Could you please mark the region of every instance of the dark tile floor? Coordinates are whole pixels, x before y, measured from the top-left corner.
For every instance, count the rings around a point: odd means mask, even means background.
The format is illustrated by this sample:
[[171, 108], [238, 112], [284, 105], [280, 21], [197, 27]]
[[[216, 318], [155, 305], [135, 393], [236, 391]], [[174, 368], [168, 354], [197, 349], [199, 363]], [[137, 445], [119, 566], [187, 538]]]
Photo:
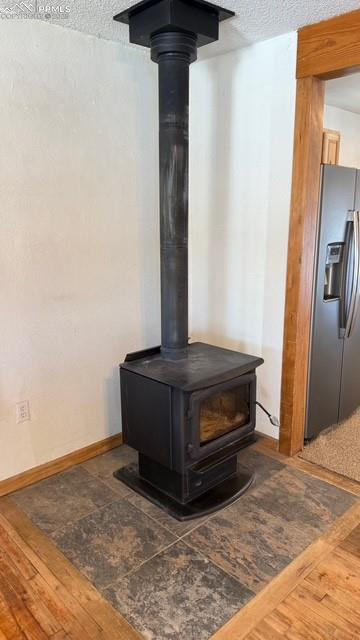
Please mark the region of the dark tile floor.
[[355, 502], [355, 497], [333, 486], [288, 467], [250, 448], [239, 453], [239, 464], [250, 470], [256, 470], [256, 481], [249, 491], [234, 504], [209, 517], [181, 524], [112, 477], [113, 470], [135, 461], [135, 453], [127, 447], [121, 447], [70, 470], [14, 494], [12, 498], [40, 528], [46, 532], [63, 552], [102, 592], [105, 597], [149, 640], [206, 640]]
[[114, 584], [103, 592], [105, 596], [147, 639], [172, 638], [206, 640], [218, 627], [220, 621], [225, 621], [234, 615], [253, 595], [250, 590], [209, 561], [203, 554], [180, 541], [145, 563], [136, 571]]

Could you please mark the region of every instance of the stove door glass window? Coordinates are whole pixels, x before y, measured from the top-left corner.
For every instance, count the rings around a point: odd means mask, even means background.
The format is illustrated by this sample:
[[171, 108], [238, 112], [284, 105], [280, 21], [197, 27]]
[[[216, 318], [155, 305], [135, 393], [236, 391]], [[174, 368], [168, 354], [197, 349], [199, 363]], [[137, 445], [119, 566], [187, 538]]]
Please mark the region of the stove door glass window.
[[247, 383], [237, 387], [211, 396], [202, 401], [200, 407], [200, 444], [203, 445], [247, 424], [250, 419], [249, 400], [250, 392], [250, 388]]

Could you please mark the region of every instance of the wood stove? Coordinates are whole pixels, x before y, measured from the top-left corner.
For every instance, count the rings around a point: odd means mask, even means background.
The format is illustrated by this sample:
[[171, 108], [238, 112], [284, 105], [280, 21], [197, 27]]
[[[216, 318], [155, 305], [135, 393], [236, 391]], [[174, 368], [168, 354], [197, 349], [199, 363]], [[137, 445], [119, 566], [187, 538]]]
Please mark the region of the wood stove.
[[193, 518], [215, 510], [239, 497], [251, 483], [252, 477], [237, 468], [237, 451], [254, 441], [256, 390], [256, 368], [264, 361], [260, 358], [202, 343], [189, 344], [188, 335], [188, 142], [189, 120], [189, 66], [197, 58], [197, 48], [218, 39], [219, 22], [232, 16], [232, 12], [201, 0], [145, 0], [116, 16], [115, 20], [129, 24], [131, 42], [150, 47], [152, 60], [158, 64], [159, 74], [160, 223], [161, 295], [161, 346], [128, 355], [120, 368], [123, 433], [124, 441], [139, 452], [139, 466], [119, 469], [114, 475], [179, 519]]

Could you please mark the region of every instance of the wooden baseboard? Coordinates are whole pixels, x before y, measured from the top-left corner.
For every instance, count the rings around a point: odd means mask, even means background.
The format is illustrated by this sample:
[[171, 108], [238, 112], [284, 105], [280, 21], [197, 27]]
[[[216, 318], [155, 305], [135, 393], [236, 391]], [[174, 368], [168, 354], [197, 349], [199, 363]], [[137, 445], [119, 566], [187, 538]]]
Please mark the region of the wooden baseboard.
[[267, 448], [274, 451], [278, 451], [279, 447], [279, 440], [263, 433], [255, 430], [255, 433], [259, 440], [258, 444], [260, 444], [266, 448]]
[[[122, 434], [117, 434], [66, 455], [44, 464], [40, 465], [10, 478], [0, 481], [0, 497], [4, 496], [35, 483], [46, 478], [61, 472], [74, 466], [108, 451], [123, 444]], [[272, 450], [278, 451], [278, 440], [261, 433], [256, 433], [263, 445]]]
[[4, 496], [25, 487], [77, 465], [123, 444], [122, 434], [117, 434], [70, 453], [47, 463], [38, 466], [10, 478], [0, 481], [0, 497]]

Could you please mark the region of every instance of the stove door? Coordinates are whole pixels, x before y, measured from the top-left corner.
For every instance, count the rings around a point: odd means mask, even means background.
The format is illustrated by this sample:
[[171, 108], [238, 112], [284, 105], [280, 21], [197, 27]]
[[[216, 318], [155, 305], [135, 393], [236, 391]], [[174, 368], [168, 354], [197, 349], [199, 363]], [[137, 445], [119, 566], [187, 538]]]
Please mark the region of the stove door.
[[256, 398], [256, 374], [242, 376], [231, 381], [193, 394], [191, 400], [191, 428], [193, 458], [202, 458], [217, 450], [242, 438], [255, 429], [255, 414], [254, 405]]

